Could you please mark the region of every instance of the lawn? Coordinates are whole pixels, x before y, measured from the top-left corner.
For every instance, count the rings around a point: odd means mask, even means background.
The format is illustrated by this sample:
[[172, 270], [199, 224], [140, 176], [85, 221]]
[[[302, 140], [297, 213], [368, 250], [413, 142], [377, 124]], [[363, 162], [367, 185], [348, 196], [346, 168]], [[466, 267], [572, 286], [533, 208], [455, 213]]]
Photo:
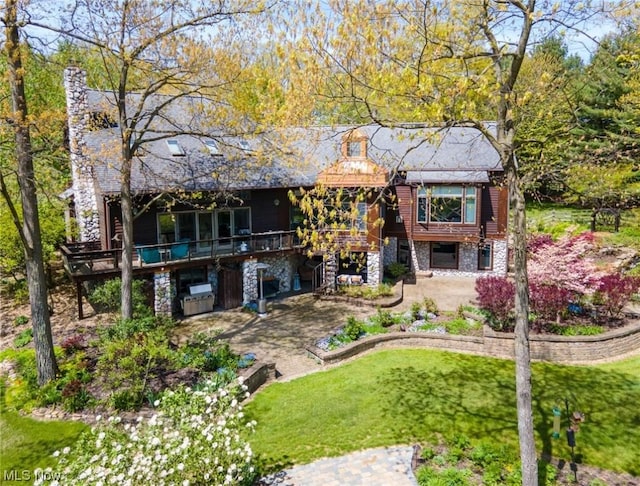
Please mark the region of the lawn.
[[[54, 451], [73, 444], [81, 432], [86, 429], [86, 425], [76, 422], [68, 422], [57, 421], [45, 422], [23, 417], [13, 412], [1, 412], [0, 417], [0, 484], [4, 485], [17, 484], [26, 484], [25, 480], [30, 479], [33, 483], [33, 471], [37, 468], [44, 468], [48, 466], [53, 466], [55, 462], [51, 456]], [[14, 471], [22, 481], [5, 481], [5, 478], [9, 478]]]
[[[454, 353], [426, 350], [388, 350], [374, 353], [328, 371], [312, 374], [289, 382], [272, 384], [258, 394], [247, 406], [247, 414], [259, 422], [256, 433], [250, 440], [255, 452], [259, 453], [269, 468], [279, 468], [293, 464], [305, 463], [324, 456], [334, 456], [359, 449], [396, 444], [427, 443], [464, 436], [474, 440], [487, 439], [517, 446], [517, 433], [513, 362]], [[640, 451], [631, 444], [640, 444], [640, 357], [622, 362], [595, 367], [562, 366], [536, 363], [533, 368], [534, 414], [538, 450], [556, 457], [569, 459], [570, 453], [565, 439], [552, 439], [553, 405], [568, 402], [571, 411], [581, 410], [587, 417], [576, 437], [576, 452], [579, 462], [640, 476]]]

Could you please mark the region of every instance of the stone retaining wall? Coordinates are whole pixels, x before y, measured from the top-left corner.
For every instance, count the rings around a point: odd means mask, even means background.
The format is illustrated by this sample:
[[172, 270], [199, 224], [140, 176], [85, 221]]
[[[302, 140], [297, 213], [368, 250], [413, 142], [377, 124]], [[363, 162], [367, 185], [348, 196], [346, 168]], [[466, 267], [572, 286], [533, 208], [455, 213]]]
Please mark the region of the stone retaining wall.
[[[365, 338], [333, 351], [325, 351], [314, 346], [307, 347], [307, 352], [324, 364], [337, 363], [372, 349], [381, 348], [430, 348], [447, 350], [500, 358], [514, 359], [514, 335], [510, 333], [497, 333], [485, 325], [483, 336], [464, 336], [423, 332], [397, 332], [372, 336]], [[636, 320], [623, 328], [614, 330], [595, 336], [576, 336], [530, 335], [531, 358], [536, 361], [547, 361], [566, 364], [585, 364], [614, 358], [640, 349], [640, 320]]]

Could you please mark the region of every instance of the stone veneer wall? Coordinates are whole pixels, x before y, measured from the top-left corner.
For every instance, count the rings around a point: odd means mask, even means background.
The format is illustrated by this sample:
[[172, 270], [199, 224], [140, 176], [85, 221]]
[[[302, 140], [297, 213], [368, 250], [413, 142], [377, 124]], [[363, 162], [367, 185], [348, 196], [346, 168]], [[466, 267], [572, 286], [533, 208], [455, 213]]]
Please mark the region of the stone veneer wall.
[[242, 264], [243, 278], [243, 304], [246, 304], [254, 300], [258, 299], [259, 295], [258, 282], [258, 271], [256, 267], [258, 262], [257, 260], [252, 258], [244, 261]]
[[383, 250], [382, 249], [376, 252], [367, 252], [367, 284], [373, 286], [379, 285], [382, 281], [383, 273], [383, 269], [380, 264]]
[[258, 262], [270, 265], [271, 266], [263, 271], [265, 276], [271, 276], [276, 277], [279, 281], [279, 292], [287, 292], [291, 290], [293, 276], [296, 270], [296, 256], [290, 256], [285, 257], [279, 256], [268, 256], [259, 260], [254, 259], [244, 260], [243, 265], [243, 303], [246, 304], [259, 298], [259, 275], [256, 266]]
[[429, 242], [416, 241], [410, 240], [410, 247], [411, 253], [412, 265], [415, 271], [418, 272], [426, 271], [430, 270], [430, 246]]
[[168, 271], [154, 273], [154, 295], [155, 293], [154, 305], [155, 315], [166, 315], [171, 316], [173, 309], [173, 303], [176, 292], [175, 283], [171, 278], [171, 273]]
[[87, 241], [100, 240], [100, 230], [97, 198], [94, 183], [93, 168], [87, 154], [86, 145], [83, 134], [87, 129], [89, 118], [86, 81], [86, 73], [78, 67], [68, 67], [64, 73], [64, 81], [66, 93], [67, 109], [69, 120], [69, 142], [72, 177], [72, 186], [74, 197], [76, 220], [78, 225], [80, 241]]
[[413, 265], [417, 272], [431, 271], [433, 275], [444, 276], [461, 276], [476, 277], [490, 275], [506, 275], [507, 271], [508, 246], [506, 241], [502, 240], [486, 241], [493, 244], [493, 270], [478, 270], [478, 246], [474, 243], [459, 243], [459, 269], [436, 269], [430, 268], [430, 243], [419, 241], [411, 242], [412, 258]]
[[388, 240], [388, 244], [382, 247], [383, 257], [383, 266], [385, 267], [392, 263], [397, 262], [398, 246], [398, 237], [390, 237]]

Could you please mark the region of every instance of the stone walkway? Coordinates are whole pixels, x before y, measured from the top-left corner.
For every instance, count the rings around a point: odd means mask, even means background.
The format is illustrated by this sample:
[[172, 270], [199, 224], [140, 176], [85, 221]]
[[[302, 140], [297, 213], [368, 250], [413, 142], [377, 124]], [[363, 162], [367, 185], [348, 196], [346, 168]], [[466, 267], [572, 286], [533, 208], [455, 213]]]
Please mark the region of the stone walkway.
[[417, 482], [411, 468], [413, 448], [409, 446], [399, 446], [395, 447], [370, 449], [349, 454], [340, 457], [321, 459], [306, 465], [296, 466], [273, 475], [263, 478], [259, 484], [264, 485], [301, 486], [417, 486]]

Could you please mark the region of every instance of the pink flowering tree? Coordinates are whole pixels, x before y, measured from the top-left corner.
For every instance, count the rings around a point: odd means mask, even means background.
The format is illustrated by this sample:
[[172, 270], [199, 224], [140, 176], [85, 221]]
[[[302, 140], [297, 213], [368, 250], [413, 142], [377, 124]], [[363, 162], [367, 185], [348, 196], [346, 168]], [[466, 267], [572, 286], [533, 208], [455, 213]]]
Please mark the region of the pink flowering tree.
[[538, 286], [546, 286], [563, 289], [573, 293], [575, 298], [587, 295], [592, 295], [597, 289], [601, 278], [604, 274], [595, 264], [593, 257], [596, 246], [593, 233], [585, 232], [576, 236], [567, 235], [554, 242], [549, 239], [543, 239], [539, 237], [537, 242], [533, 246], [536, 250], [529, 252], [528, 269], [529, 282]]

